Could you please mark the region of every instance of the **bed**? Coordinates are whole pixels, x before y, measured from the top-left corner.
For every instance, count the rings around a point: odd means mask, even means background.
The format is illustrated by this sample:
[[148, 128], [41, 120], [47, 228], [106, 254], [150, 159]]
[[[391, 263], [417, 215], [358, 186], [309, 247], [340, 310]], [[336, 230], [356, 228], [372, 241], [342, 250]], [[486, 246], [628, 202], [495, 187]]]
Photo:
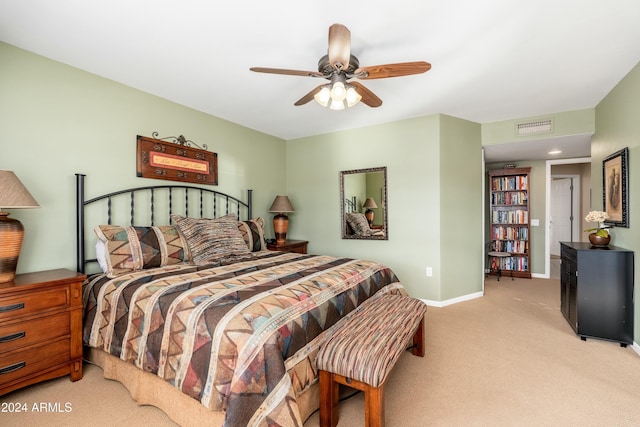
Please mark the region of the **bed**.
[[124, 383], [137, 403], [157, 406], [179, 425], [272, 426], [300, 426], [318, 408], [319, 400], [315, 357], [321, 345], [368, 300], [389, 293], [406, 294], [394, 273], [387, 267], [370, 261], [329, 256], [271, 251], [266, 250], [263, 219], [252, 217], [252, 193], [249, 189], [244, 200], [206, 188], [177, 185], [166, 185], [120, 190], [89, 199], [85, 199], [85, 176], [77, 173], [77, 268], [90, 274], [83, 288], [84, 312], [83, 336], [86, 360], [103, 368], [105, 377]]

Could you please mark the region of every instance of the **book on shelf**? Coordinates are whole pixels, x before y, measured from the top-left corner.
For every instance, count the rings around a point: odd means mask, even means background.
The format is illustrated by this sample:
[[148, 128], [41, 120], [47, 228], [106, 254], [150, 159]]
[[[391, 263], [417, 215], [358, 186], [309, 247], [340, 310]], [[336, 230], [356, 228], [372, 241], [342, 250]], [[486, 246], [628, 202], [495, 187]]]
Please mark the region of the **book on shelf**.
[[521, 190], [528, 190], [528, 175], [515, 175], [517, 176], [494, 177], [492, 180], [492, 189], [498, 191]]
[[492, 222], [495, 224], [528, 224], [529, 220], [528, 217], [528, 210], [523, 209], [507, 210], [502, 210], [496, 209], [492, 211]]

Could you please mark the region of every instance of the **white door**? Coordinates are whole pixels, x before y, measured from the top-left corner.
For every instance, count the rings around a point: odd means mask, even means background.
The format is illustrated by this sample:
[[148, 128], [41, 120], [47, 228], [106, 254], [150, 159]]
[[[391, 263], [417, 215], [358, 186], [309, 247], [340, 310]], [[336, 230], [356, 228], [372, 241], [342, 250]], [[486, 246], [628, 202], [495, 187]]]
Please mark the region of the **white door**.
[[553, 179], [551, 183], [551, 189], [550, 224], [551, 228], [550, 233], [550, 254], [560, 256], [560, 247], [559, 242], [564, 241], [572, 241], [572, 211], [572, 184], [573, 180], [570, 178], [564, 178], [560, 179]]

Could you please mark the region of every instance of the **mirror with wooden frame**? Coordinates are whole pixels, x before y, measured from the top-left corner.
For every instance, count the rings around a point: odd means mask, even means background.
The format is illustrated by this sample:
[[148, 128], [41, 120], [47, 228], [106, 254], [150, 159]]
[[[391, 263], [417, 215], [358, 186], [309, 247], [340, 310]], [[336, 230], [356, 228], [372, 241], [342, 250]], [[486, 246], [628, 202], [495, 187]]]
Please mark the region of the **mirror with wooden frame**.
[[385, 166], [372, 168], [344, 171], [340, 171], [340, 194], [342, 239], [379, 240], [388, 240], [387, 203], [387, 171]]

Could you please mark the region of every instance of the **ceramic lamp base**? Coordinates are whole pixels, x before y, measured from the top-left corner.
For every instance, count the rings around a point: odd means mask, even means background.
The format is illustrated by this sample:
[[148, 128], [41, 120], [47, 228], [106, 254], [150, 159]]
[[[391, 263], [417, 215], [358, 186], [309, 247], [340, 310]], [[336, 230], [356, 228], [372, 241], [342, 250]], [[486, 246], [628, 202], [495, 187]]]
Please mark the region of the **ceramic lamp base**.
[[19, 256], [21, 249], [24, 233], [24, 229], [21, 223], [17, 219], [8, 218], [8, 213], [4, 212], [0, 212], [0, 283], [4, 283], [13, 281], [16, 271]]
[[284, 244], [286, 241], [286, 236], [288, 229], [288, 217], [283, 214], [279, 214], [274, 216], [273, 221], [273, 226], [277, 245], [278, 244]]
[[371, 209], [369, 209], [365, 212], [365, 216], [370, 226], [373, 224], [374, 216], [375, 212]]

